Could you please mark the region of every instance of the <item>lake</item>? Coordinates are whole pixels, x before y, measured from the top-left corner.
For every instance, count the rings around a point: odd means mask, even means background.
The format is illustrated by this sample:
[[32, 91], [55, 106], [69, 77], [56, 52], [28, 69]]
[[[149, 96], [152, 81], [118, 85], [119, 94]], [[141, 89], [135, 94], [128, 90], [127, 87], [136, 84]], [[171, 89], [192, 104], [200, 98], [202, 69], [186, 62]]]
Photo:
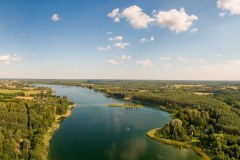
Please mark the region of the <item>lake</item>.
[[108, 103], [124, 103], [124, 101], [122, 100], [106, 97], [101, 93], [89, 89], [71, 86], [49, 85], [44, 85], [50, 87], [54, 90], [56, 95], [65, 96], [69, 97], [77, 106], [72, 111], [72, 116], [61, 122], [61, 126], [55, 133], [50, 143], [49, 159], [52, 160], [158, 160], [191, 160], [200, 159], [193, 151], [185, 149], [180, 150], [169, 145], [162, 144], [151, 139], [146, 136], [146, 132], [154, 128], [162, 127], [171, 120], [170, 115], [166, 112], [160, 110], [149, 106], [144, 106], [144, 108], [136, 109], [127, 109], [119, 107], [108, 107]]

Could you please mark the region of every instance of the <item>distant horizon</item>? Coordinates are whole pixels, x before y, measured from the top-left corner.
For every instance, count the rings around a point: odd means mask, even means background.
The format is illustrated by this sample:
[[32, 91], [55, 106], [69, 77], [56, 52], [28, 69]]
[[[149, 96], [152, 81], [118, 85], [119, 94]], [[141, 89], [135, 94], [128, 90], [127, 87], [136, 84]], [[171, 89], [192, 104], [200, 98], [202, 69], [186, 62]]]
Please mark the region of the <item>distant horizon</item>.
[[75, 81], [80, 80], [92, 80], [99, 81], [97, 80], [102, 81], [214, 81], [223, 82], [227, 81], [234, 82], [240, 82], [240, 80], [196, 80], [198, 79], [194, 80], [180, 79], [62, 79], [58, 78], [60, 79], [43, 78], [0, 78], [0, 80], [77, 80]]

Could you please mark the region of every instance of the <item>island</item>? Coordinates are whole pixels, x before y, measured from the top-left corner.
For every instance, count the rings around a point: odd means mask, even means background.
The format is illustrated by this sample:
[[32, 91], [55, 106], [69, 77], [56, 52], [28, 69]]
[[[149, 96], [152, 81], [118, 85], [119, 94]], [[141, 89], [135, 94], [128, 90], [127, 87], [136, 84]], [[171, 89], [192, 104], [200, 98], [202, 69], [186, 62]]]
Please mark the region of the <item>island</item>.
[[142, 105], [133, 103], [111, 103], [107, 105], [110, 107], [123, 107], [127, 109], [134, 109], [132, 108], [138, 109], [144, 107]]

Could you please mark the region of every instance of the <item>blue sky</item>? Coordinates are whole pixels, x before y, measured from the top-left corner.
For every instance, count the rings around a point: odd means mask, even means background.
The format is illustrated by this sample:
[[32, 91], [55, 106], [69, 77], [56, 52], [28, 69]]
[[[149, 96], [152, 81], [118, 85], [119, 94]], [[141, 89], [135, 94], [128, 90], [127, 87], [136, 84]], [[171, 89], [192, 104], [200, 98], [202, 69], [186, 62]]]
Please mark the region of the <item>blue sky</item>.
[[240, 80], [240, 6], [240, 0], [171, 0], [90, 0], [86, 1], [74, 0], [69, 1], [59, 0], [0, 0], [0, 78], [51, 78], [84, 79], [158, 79], [162, 80], [171, 79], [206, 80]]

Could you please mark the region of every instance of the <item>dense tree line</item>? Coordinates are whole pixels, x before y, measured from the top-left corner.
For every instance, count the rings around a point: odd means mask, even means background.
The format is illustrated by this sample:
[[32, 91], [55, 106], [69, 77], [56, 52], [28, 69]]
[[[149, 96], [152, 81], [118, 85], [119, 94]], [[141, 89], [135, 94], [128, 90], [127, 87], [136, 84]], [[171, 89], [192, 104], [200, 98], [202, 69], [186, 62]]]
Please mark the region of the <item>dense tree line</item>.
[[[45, 159], [47, 154], [47, 150], [44, 145], [43, 140], [45, 134], [49, 127], [51, 127], [56, 118], [56, 114], [57, 115], [65, 114], [68, 108], [71, 103], [66, 97], [52, 96], [50, 89], [49, 92], [41, 93], [35, 95], [35, 99], [31, 101], [27, 101], [23, 100], [15, 99], [16, 94], [1, 94], [0, 97], [0, 159], [7, 160], [15, 160], [19, 159], [30, 160], [40, 160]], [[8, 99], [8, 101], [5, 100]]]
[[[239, 106], [240, 102], [240, 90], [226, 89], [220, 89], [228, 83], [206, 83], [201, 87], [191, 87], [175, 88], [168, 84], [157, 85], [152, 83], [135, 84], [138, 82], [132, 83], [121, 83], [117, 82], [103, 83], [99, 82], [97, 83], [89, 84], [84, 86], [104, 93], [109, 96], [128, 99], [135, 101], [152, 104], [157, 107], [162, 106], [167, 110], [175, 113], [173, 121], [163, 127], [160, 131], [159, 136], [170, 139], [186, 142], [196, 139], [200, 141], [195, 145], [199, 146], [214, 159], [240, 159], [240, 125], [239, 121], [240, 117], [240, 110]], [[212, 92], [215, 94], [206, 96], [204, 95], [196, 95], [192, 93], [195, 91]]]
[[[200, 141], [195, 145], [198, 145], [214, 159], [223, 159], [221, 160], [230, 159], [240, 159], [240, 125], [239, 121], [240, 115], [240, 81], [159, 81], [134, 81], [130, 80], [126, 81], [116, 80], [66, 80], [36, 80], [36, 82], [53, 84], [72, 85], [90, 88], [104, 93], [109, 96], [147, 103], [149, 103], [156, 107], [160, 107], [167, 111], [175, 113], [173, 121], [163, 127], [159, 132], [159, 136], [179, 141], [188, 142], [194, 139]], [[203, 96], [193, 94], [194, 92], [213, 93], [213, 95]]]

